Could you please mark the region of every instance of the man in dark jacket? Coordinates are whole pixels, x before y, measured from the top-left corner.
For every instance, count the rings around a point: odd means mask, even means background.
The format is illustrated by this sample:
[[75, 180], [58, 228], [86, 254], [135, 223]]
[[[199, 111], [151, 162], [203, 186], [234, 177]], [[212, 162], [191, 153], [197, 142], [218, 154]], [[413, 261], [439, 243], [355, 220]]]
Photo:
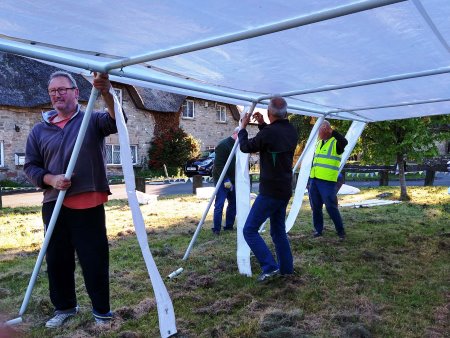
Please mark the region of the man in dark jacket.
[[[214, 216], [213, 220], [214, 226], [212, 229], [213, 233], [217, 235], [220, 233], [222, 222], [222, 218], [225, 199], [229, 202], [226, 211], [226, 217], [224, 230], [233, 230], [236, 214], [236, 199], [234, 186], [235, 180], [235, 156], [234, 156], [226, 172], [223, 180], [217, 192], [215, 200], [214, 211]], [[232, 135], [219, 142], [215, 149], [215, 158], [213, 172], [213, 179], [216, 186], [218, 181], [234, 145], [239, 127], [234, 130]]]
[[[258, 112], [254, 114], [260, 130], [254, 138], [249, 139], [246, 129], [251, 117], [248, 113], [242, 120], [242, 129], [238, 134], [241, 151], [245, 153], [260, 152], [260, 178], [259, 193], [250, 211], [243, 230], [246, 241], [258, 260], [262, 269], [262, 273], [257, 280], [263, 281], [280, 273], [284, 275], [293, 273], [293, 260], [289, 242], [285, 228], [286, 208], [292, 193], [292, 167], [293, 157], [298, 138], [295, 128], [287, 121], [287, 103], [282, 97], [274, 97], [270, 102], [268, 109], [269, 126], [264, 121], [262, 115]], [[271, 226], [270, 232], [275, 247], [278, 263], [274, 258], [268, 247], [258, 232], [261, 224], [269, 217]]]
[[104, 138], [117, 132], [113, 97], [110, 91], [111, 85], [107, 74], [95, 74], [93, 85], [100, 91], [102, 97], [108, 108], [108, 112], [92, 113], [86, 132], [83, 144], [79, 154], [72, 178], [65, 178], [65, 174], [84, 115], [78, 102], [79, 90], [74, 78], [68, 72], [58, 71], [49, 76], [48, 91], [54, 110], [44, 113], [42, 121], [34, 126], [27, 140], [24, 170], [31, 183], [45, 190], [42, 211], [42, 217], [45, 225], [49, 224], [60, 190], [67, 190], [46, 254], [47, 268], [49, 282], [50, 298], [55, 308], [55, 316], [46, 322], [46, 327], [55, 328], [63, 325], [66, 320], [78, 313], [75, 282], [75, 251], [81, 265], [87, 292], [91, 300], [93, 315], [97, 323], [108, 323], [111, 319], [109, 292], [109, 252], [105, 221], [105, 212], [103, 203], [107, 201], [110, 192], [106, 176], [104, 152]]

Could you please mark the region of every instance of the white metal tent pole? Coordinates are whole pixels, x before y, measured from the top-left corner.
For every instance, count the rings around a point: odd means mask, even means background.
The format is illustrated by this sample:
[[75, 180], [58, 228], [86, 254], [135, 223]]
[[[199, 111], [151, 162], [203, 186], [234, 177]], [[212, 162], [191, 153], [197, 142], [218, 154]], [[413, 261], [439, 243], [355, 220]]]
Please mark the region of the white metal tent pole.
[[298, 177], [295, 192], [291, 207], [288, 215], [286, 219], [286, 232], [289, 232], [291, 228], [292, 228], [301, 208], [305, 191], [309, 177], [312, 164], [312, 161], [315, 150], [314, 146], [316, 143], [317, 134], [320, 127], [325, 117], [321, 117], [315, 124], [313, 129], [310, 134], [311, 143], [310, 141], [303, 151], [304, 157], [302, 165]]
[[417, 105], [433, 103], [446, 102], [450, 101], [450, 98], [443, 98], [441, 99], [433, 99], [416, 101], [393, 104], [375, 106], [371, 106], [361, 107], [349, 109], [339, 109], [331, 110], [327, 113], [330, 114], [335, 114], [343, 112], [352, 111], [352, 112], [359, 111], [378, 109], [387, 108], [401, 107], [404, 106]]
[[352, 82], [344, 84], [334, 85], [327, 85], [320, 87], [300, 90], [281, 93], [280, 96], [286, 97], [306, 94], [322, 92], [343, 89], [351, 88], [370, 85], [409, 79], [443, 74], [450, 73], [450, 67], [442, 67], [439, 68], [417, 72], [410, 73], [406, 73], [394, 75], [381, 78], [377, 78]]
[[206, 207], [201, 219], [198, 224], [195, 232], [187, 249], [183, 258], [185, 261], [189, 256], [189, 255], [201, 229], [206, 217], [218, 191], [219, 188], [223, 181], [223, 179], [236, 151], [238, 144], [239, 144], [238, 139], [236, 139], [231, 152], [228, 158], [223, 170], [215, 187], [215, 189]]
[[[124, 77], [137, 80], [154, 83], [166, 86], [178, 88], [200, 92], [219, 96], [224, 97], [231, 98], [248, 102], [260, 102], [261, 99], [250, 96], [234, 93], [230, 93], [212, 88], [195, 84], [175, 81], [168, 80], [145, 75], [132, 73], [122, 70], [111, 70], [108, 74], [120, 77]], [[312, 113], [320, 116], [326, 114], [324, 111], [295, 105], [290, 105], [288, 107], [296, 110], [301, 111]], [[272, 95], [268, 96], [264, 96], [265, 98], [269, 97], [270, 98], [276, 95]], [[450, 66], [448, 71], [450, 74]]]
[[442, 35], [425, 9], [420, 0], [411, 0], [412, 4], [413, 3], [420, 14], [434, 34], [444, 48], [450, 53], [450, 46]]
[[[16, 323], [17, 321], [25, 312], [35, 283], [45, 254], [52, 235], [66, 192], [66, 190], [60, 190], [55, 204], [50, 221], [47, 227], [43, 243], [36, 262], [31, 278], [28, 285], [22, 305], [19, 312], [20, 317], [6, 323]], [[65, 175], [65, 178], [70, 179], [72, 175], [85, 135], [93, 109], [96, 98], [97, 99], [99, 91], [93, 87], [90, 96], [88, 104], [78, 134]]]
[[301, 155], [294, 166], [293, 171], [294, 174], [295, 172], [302, 161], [306, 153], [306, 151], [309, 147], [312, 142], [314, 142], [316, 136], [319, 128], [321, 124], [326, 116], [323, 116], [319, 118], [319, 119], [315, 124], [312, 129], [309, 136], [304, 149]]
[[[248, 102], [261, 101], [273, 97], [273, 95], [268, 95], [262, 96], [257, 99], [253, 97], [234, 93], [228, 93], [217, 89], [185, 82], [158, 78], [151, 76], [131, 73], [123, 70], [113, 70], [108, 73], [115, 76], [122, 77], [149, 82], [171, 87], [179, 88], [214, 95], [231, 98]], [[381, 83], [442, 74], [450, 73], [450, 67], [443, 67], [419, 72], [394, 75], [389, 77], [365, 80], [339, 85], [329, 85], [316, 88], [280, 93], [279, 96], [287, 97], [291, 96], [342, 89]], [[6, 43], [0, 43], [0, 51], [7, 52], [42, 60], [72, 66], [83, 69], [102, 72], [104, 68], [104, 65], [83, 59], [72, 60], [69, 57], [55, 56], [44, 50], [40, 51], [33, 50]], [[307, 108], [295, 105], [289, 104], [290, 109], [307, 112], [320, 115], [325, 115], [324, 111], [316, 109]], [[353, 118], [352, 120], [358, 121], [359, 119]], [[359, 120], [362, 122], [367, 122], [367, 120]]]
[[345, 137], [348, 141], [348, 143], [344, 150], [344, 151], [341, 157], [341, 162], [339, 170], [339, 172], [341, 172], [347, 161], [357, 142], [366, 125], [365, 123], [354, 121], [348, 130]]
[[[249, 170], [249, 153], [244, 153], [238, 148], [236, 152], [235, 189], [236, 201], [236, 247], [237, 245], [236, 254], [237, 264], [239, 273], [250, 277], [252, 274], [250, 259], [250, 248], [244, 237], [243, 231], [247, 217], [251, 208], [251, 188]], [[245, 107], [241, 114], [242, 118], [247, 112], [253, 113], [255, 107], [251, 107], [249, 111], [249, 107]]]
[[107, 64], [103, 72], [108, 72], [112, 69], [119, 69], [131, 65], [155, 60], [204, 49], [265, 35], [310, 24], [364, 11], [381, 7], [406, 1], [408, 0], [366, 0], [309, 14], [295, 18], [282, 21], [243, 31], [183, 45], [164, 50], [152, 52], [142, 55], [131, 57], [121, 60], [113, 61]]
[[28, 49], [29, 45], [23, 45], [23, 47], [16, 44], [5, 42], [0, 42], [0, 51], [13, 54], [30, 57], [35, 59], [47, 61], [88, 70], [93, 71], [101, 72], [104, 67], [102, 63], [96, 62], [96, 61], [83, 58], [74, 58], [68, 55], [64, 57], [64, 55], [47, 49], [31, 47], [33, 49]]

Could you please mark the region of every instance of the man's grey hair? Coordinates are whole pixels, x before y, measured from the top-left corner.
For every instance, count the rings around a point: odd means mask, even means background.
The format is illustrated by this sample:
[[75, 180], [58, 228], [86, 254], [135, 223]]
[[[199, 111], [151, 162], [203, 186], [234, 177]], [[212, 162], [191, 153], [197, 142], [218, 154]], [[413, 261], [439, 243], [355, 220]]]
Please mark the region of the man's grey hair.
[[268, 113], [279, 118], [285, 118], [287, 114], [287, 104], [284, 98], [280, 97], [275, 97], [270, 100], [270, 102], [268, 106]]
[[60, 77], [64, 77], [68, 79], [71, 82], [72, 86], [73, 87], [78, 88], [77, 84], [75, 80], [71, 74], [67, 72], [63, 71], [56, 71], [51, 74], [48, 82], [48, 86], [49, 86], [51, 81], [55, 78]]

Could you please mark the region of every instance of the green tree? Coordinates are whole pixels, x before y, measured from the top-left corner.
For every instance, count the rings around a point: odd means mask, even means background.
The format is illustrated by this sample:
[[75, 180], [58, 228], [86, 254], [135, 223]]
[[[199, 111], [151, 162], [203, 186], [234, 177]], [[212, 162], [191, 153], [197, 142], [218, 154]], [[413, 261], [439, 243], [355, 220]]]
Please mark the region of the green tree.
[[450, 123], [450, 118], [448, 115], [440, 116], [388, 121], [373, 123], [369, 123], [366, 127], [361, 137], [362, 163], [373, 163], [385, 165], [389, 165], [394, 163], [399, 167], [400, 193], [400, 200], [410, 200], [407, 192], [404, 168], [407, 161], [422, 162], [424, 158], [435, 156], [438, 154], [436, 142], [450, 138], [449, 132], [439, 130], [439, 126]]
[[199, 141], [195, 139], [192, 135], [186, 133], [182, 128], [176, 126], [167, 128], [156, 134], [153, 138], [148, 152], [149, 158], [149, 169], [162, 169], [164, 164], [170, 168], [178, 168], [183, 166], [187, 160], [198, 156], [200, 148]]
[[294, 163], [296, 163], [299, 157], [303, 151], [305, 146], [306, 146], [306, 142], [317, 118], [308, 116], [295, 114], [288, 115], [288, 119], [295, 128], [297, 132], [298, 138], [298, 143], [295, 150], [294, 157]]

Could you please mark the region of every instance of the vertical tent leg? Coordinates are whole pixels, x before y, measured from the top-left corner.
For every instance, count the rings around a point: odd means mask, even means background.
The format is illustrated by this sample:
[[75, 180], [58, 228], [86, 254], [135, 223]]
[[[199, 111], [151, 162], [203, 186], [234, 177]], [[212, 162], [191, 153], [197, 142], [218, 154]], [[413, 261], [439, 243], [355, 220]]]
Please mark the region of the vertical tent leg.
[[[249, 154], [243, 153], [238, 148], [236, 156], [235, 188], [236, 198], [236, 207], [237, 211], [236, 218], [236, 233], [237, 231], [236, 242], [237, 246], [236, 255], [238, 269], [240, 274], [251, 277], [252, 273], [250, 261], [250, 248], [245, 240], [243, 233], [243, 229], [251, 207], [250, 202], [250, 198], [251, 188], [249, 170]], [[252, 106], [250, 112], [252, 114], [254, 110], [254, 106]], [[244, 109], [243, 116], [246, 112]]]

